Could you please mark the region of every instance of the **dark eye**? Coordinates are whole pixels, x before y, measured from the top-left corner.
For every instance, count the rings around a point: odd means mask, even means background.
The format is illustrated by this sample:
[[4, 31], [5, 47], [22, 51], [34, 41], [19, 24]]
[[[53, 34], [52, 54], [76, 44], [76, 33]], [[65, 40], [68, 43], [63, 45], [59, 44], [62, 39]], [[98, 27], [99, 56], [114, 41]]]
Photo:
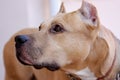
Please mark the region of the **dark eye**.
[[52, 25], [52, 26], [50, 30], [51, 33], [61, 33], [65, 31], [62, 25], [60, 24], [56, 24]]

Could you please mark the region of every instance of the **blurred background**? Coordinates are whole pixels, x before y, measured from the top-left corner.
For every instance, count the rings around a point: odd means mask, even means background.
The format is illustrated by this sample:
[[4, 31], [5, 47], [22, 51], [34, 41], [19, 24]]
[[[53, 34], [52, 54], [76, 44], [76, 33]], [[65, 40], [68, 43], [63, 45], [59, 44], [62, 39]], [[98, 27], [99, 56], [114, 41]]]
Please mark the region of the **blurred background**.
[[[77, 9], [80, 8], [82, 0], [0, 0], [0, 36], [1, 34], [0, 43], [0, 80], [4, 80], [4, 72], [3, 55], [3, 49], [4, 45], [9, 39], [13, 34], [20, 30], [24, 28], [31, 27], [38, 28], [41, 22], [55, 15], [59, 10], [59, 8], [62, 1], [63, 3], [64, 1], [67, 12], [69, 12]], [[85, 0], [91, 2], [93, 4], [97, 7], [99, 16], [100, 18], [101, 23], [111, 30], [120, 40], [120, 0]]]

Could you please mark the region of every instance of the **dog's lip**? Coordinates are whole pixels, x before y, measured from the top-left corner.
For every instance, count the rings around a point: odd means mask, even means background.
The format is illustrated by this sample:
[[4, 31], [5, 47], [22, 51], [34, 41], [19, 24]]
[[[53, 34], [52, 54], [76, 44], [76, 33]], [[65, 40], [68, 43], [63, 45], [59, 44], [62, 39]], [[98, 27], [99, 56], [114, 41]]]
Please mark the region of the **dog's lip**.
[[32, 65], [33, 62], [32, 61], [29, 56], [23, 54], [25, 54], [25, 53], [18, 50], [20, 49], [16, 49], [16, 56], [19, 61], [23, 64], [26, 65]]
[[28, 64], [32, 64], [32, 61], [31, 61], [25, 57], [22, 58], [20, 57], [21, 60], [25, 62], [24, 63]]
[[23, 46], [26, 44], [22, 44], [22, 45], [16, 43], [15, 45], [16, 51], [16, 56], [17, 58], [22, 64], [27, 65], [32, 65], [33, 62], [32, 61], [30, 57], [31, 56], [27, 56], [29, 55], [27, 54], [25, 49], [27, 49]]
[[42, 69], [44, 67], [41, 65], [33, 65], [35, 69]]
[[47, 70], [54, 71], [59, 70], [60, 67], [59, 66], [53, 67], [54, 66], [50, 66], [45, 68], [49, 69]]
[[46, 68], [51, 71], [55, 71], [59, 69], [60, 69], [60, 65], [59, 67], [56, 63], [51, 64], [43, 63], [39, 65], [33, 65], [35, 69], [39, 69]]
[[27, 58], [23, 56], [17, 56], [17, 58], [22, 64], [27, 65], [32, 65], [33, 62]]

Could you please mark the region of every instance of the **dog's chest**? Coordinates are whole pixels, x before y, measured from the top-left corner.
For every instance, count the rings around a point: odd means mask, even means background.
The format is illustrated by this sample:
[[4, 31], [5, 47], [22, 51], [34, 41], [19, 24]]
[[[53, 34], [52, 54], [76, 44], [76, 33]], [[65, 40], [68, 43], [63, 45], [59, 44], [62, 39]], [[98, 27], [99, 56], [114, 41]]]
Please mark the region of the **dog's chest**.
[[93, 72], [91, 72], [91, 71], [88, 67], [84, 69], [76, 72], [75, 74], [81, 78], [79, 79], [86, 80], [96, 80], [98, 78], [96, 77], [95, 76]]

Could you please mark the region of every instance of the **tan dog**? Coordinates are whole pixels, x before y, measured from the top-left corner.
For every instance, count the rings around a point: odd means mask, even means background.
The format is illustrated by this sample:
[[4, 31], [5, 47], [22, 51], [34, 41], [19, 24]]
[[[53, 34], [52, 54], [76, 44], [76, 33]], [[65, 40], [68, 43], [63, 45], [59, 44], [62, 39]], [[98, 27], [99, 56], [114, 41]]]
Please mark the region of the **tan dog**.
[[[53, 76], [46, 79], [44, 79], [45, 80], [53, 80], [53, 77], [57, 77], [58, 78], [58, 75], [62, 77], [64, 79], [60, 79], [61, 80], [66, 80], [67, 78], [65, 74], [70, 74], [80, 79], [85, 80], [114, 80], [115, 78], [118, 80], [117, 76], [119, 71], [120, 71], [120, 43], [108, 29], [101, 25], [98, 17], [96, 8], [91, 4], [84, 1], [83, 0], [82, 7], [76, 11], [69, 13], [65, 13], [65, 10], [63, 4], [62, 6], [59, 13], [53, 18], [46, 21], [41, 24], [39, 32], [35, 31], [35, 33], [27, 35], [19, 35], [15, 37], [16, 47], [16, 55], [19, 61], [24, 64], [26, 65], [33, 66], [37, 69], [46, 68], [49, 70], [54, 71], [53, 73], [46, 70], [39, 72], [38, 71], [39, 75], [30, 67], [26, 67], [26, 68], [18, 63], [19, 62], [15, 63], [20, 65], [16, 65], [20, 71], [24, 71], [20, 69], [24, 69], [27, 71], [23, 72], [20, 72], [21, 74], [17, 80], [21, 78], [26, 74], [30, 77], [29, 77], [25, 79], [23, 80], [27, 80], [34, 74], [37, 79], [39, 80], [43, 80], [43, 76], [44, 75]], [[61, 70], [66, 73], [63, 74], [63, 73], [59, 71], [58, 72], [55, 70]], [[17, 73], [18, 69], [17, 71], [10, 76], [12, 76]], [[6, 65], [8, 65], [7, 61], [6, 59]], [[7, 56], [10, 58], [12, 57]], [[56, 79], [55, 80], [60, 80]]]

